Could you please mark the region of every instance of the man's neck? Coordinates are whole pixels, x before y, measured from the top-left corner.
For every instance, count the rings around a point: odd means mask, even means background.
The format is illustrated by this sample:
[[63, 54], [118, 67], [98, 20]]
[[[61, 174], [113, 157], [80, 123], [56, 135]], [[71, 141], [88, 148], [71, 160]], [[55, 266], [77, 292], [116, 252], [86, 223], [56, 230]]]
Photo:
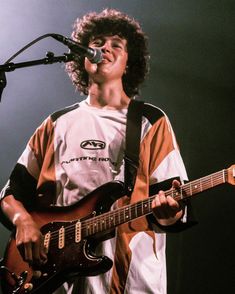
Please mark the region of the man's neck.
[[111, 85], [104, 85], [92, 84], [89, 89], [90, 105], [96, 107], [106, 109], [118, 109], [127, 108], [129, 103], [130, 99], [125, 93], [121, 85], [120, 87], [119, 87]]

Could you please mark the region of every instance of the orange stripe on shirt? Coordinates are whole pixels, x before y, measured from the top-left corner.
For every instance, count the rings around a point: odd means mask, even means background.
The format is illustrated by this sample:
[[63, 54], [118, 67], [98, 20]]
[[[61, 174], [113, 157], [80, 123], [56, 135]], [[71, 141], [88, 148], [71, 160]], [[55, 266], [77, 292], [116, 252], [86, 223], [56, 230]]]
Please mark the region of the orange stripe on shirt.
[[49, 205], [54, 202], [56, 194], [56, 179], [55, 175], [54, 152], [54, 126], [52, 120], [48, 117], [43, 123], [36, 131], [30, 140], [29, 145], [37, 159], [40, 169], [40, 174], [38, 179], [37, 192], [41, 196], [39, 200], [41, 205]]

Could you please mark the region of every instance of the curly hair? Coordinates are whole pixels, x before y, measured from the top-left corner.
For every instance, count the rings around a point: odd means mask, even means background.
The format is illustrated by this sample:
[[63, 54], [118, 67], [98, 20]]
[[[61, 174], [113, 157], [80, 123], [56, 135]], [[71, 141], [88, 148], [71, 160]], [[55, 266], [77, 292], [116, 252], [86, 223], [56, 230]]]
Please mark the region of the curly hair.
[[[128, 54], [127, 69], [126, 73], [122, 76], [123, 87], [126, 94], [131, 97], [139, 93], [139, 86], [144, 81], [149, 69], [148, 61], [149, 59], [149, 55], [147, 47], [147, 38], [137, 21], [125, 14], [115, 9], [105, 9], [99, 13], [91, 12], [87, 14], [81, 19], [76, 19], [73, 29], [72, 36], [73, 40], [85, 46], [88, 46], [89, 42], [97, 36], [111, 36], [116, 35], [127, 40], [127, 48]], [[83, 56], [76, 56], [76, 60], [66, 63], [66, 70], [77, 90], [78, 90], [86, 95], [88, 94], [88, 89], [89, 79], [88, 74], [85, 69]]]

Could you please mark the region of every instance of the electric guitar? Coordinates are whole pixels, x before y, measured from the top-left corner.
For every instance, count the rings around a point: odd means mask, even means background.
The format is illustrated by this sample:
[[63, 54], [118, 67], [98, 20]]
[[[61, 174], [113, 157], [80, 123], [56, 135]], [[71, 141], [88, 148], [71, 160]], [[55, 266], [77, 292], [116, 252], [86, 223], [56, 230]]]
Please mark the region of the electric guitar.
[[[96, 256], [93, 252], [98, 242], [116, 227], [142, 216], [147, 215], [152, 213], [151, 203], [155, 195], [148, 198], [132, 204], [110, 211], [110, 208], [114, 201], [125, 195], [123, 182], [113, 181], [101, 186], [89, 194], [77, 203], [68, 207], [53, 207], [44, 212], [36, 211], [31, 213], [32, 217], [39, 226], [44, 237], [44, 245], [48, 252], [48, 261], [43, 265], [39, 267], [33, 267], [24, 261], [16, 245], [14, 233], [9, 240], [1, 266], [2, 277], [2, 289], [4, 294], [21, 294], [30, 293], [34, 294], [45, 293], [51, 293], [66, 281], [71, 278], [78, 276], [89, 276], [101, 274], [109, 270], [112, 266], [112, 262], [107, 256]], [[170, 189], [164, 192], [178, 201], [183, 200], [206, 190], [224, 183], [229, 183], [235, 186], [235, 164], [231, 167], [185, 184], [176, 189]]]

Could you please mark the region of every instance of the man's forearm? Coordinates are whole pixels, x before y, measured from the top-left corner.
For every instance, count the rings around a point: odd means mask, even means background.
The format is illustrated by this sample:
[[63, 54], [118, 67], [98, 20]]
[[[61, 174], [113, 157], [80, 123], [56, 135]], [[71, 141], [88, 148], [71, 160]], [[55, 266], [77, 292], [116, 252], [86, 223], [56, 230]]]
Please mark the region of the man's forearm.
[[21, 202], [15, 199], [13, 195], [9, 195], [2, 199], [1, 204], [1, 208], [3, 212], [8, 218], [12, 223], [14, 225], [20, 224], [18, 223], [20, 222], [24, 222], [28, 220], [32, 220], [31, 216], [30, 215], [25, 208]]

